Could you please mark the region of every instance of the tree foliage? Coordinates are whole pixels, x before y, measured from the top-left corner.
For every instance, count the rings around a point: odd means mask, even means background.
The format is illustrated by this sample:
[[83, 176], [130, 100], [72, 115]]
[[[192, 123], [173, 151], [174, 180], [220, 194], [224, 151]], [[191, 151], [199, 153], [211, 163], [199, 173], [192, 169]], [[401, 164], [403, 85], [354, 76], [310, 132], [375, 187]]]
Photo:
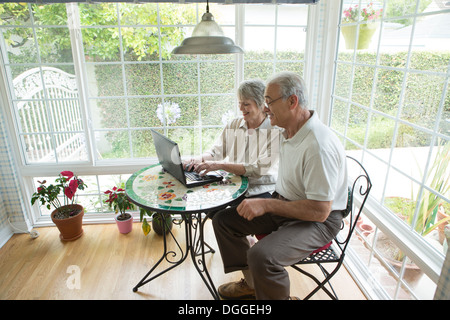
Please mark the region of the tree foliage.
[[[160, 54], [163, 59], [170, 57], [170, 49], [181, 42], [185, 35], [183, 28], [179, 26], [195, 23], [195, 7], [188, 5], [147, 3], [149, 4], [105, 3], [97, 4], [79, 4], [79, 11], [85, 54], [87, 58], [97, 61], [120, 61], [121, 49], [128, 60], [149, 60]], [[31, 20], [38, 26], [43, 26], [43, 28], [36, 28], [36, 40], [40, 46], [40, 53], [46, 62], [67, 62], [72, 61], [72, 51], [68, 28], [59, 28], [67, 24], [66, 4], [41, 5], [20, 3], [7, 3], [0, 5], [0, 24], [7, 25], [31, 26]], [[34, 38], [30, 28], [5, 29], [5, 42], [13, 48], [32, 46]], [[159, 52], [159, 42], [161, 42], [161, 52]], [[157, 26], [161, 26], [159, 32]]]

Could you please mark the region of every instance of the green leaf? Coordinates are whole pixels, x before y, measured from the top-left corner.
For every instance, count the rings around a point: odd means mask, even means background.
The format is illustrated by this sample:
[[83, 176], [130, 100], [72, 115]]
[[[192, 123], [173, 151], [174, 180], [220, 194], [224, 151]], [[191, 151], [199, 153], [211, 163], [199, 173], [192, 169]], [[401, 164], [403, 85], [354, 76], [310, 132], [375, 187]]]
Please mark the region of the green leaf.
[[142, 225], [142, 229], [144, 233], [144, 234], [146, 237], [151, 230], [151, 227], [149, 223], [148, 223], [146, 218], [144, 218]]

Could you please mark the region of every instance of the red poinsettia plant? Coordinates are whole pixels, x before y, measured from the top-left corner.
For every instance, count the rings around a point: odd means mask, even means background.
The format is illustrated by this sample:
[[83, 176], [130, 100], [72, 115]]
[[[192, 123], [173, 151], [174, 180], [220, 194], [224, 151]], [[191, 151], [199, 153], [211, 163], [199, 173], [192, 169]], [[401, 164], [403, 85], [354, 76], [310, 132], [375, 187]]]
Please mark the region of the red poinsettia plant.
[[106, 194], [110, 196], [105, 201], [109, 206], [109, 208], [113, 209], [117, 213], [121, 212], [117, 217], [118, 220], [125, 220], [129, 219], [131, 215], [125, 212], [127, 210], [131, 210], [135, 208], [135, 205], [130, 201], [125, 192], [124, 188], [117, 188], [115, 185], [112, 190], [108, 190], [104, 192]]
[[[49, 210], [52, 206], [60, 212], [63, 216], [68, 217], [75, 215], [78, 212], [67, 206], [75, 203], [75, 194], [77, 190], [84, 190], [87, 186], [83, 181], [83, 180], [74, 175], [74, 173], [70, 171], [62, 171], [59, 175], [59, 177], [55, 179], [55, 184], [46, 185], [46, 180], [42, 181], [37, 181], [40, 185], [35, 193], [33, 193], [31, 200], [32, 206], [38, 199], [41, 203], [41, 205], [45, 205]], [[62, 202], [59, 196], [62, 191], [64, 195]]]

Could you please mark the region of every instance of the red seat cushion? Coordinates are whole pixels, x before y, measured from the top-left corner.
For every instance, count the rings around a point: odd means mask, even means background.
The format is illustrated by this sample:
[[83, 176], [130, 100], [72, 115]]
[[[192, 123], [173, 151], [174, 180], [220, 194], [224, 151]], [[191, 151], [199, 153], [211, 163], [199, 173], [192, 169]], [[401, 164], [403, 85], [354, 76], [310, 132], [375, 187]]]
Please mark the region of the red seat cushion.
[[[315, 250], [310, 254], [313, 254], [329, 248], [331, 246], [332, 242], [331, 240], [330, 242], [322, 247], [319, 248]], [[266, 234], [259, 234], [254, 236], [259, 240], [260, 240], [266, 236], [268, 235]]]

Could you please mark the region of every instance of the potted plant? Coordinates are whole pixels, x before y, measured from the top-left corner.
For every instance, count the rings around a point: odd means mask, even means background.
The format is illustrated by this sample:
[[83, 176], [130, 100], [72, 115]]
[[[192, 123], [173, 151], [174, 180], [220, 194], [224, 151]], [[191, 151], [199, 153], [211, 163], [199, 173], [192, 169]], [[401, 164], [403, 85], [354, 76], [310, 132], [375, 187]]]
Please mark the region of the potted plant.
[[[82, 224], [82, 220], [84, 213], [84, 208], [80, 205], [75, 203], [75, 194], [77, 190], [83, 190], [88, 186], [71, 171], [63, 171], [59, 174], [59, 178], [55, 179], [55, 184], [46, 185], [46, 180], [42, 181], [43, 182], [38, 181], [40, 185], [35, 193], [33, 193], [31, 200], [32, 206], [38, 199], [42, 205], [45, 205], [50, 210], [52, 206], [54, 210], [51, 214], [51, 218], [60, 231], [60, 239], [66, 241], [70, 241], [78, 239], [83, 233]], [[59, 196], [62, 191], [63, 193], [63, 202], [61, 202]]]
[[[143, 221], [142, 227], [144, 234], [147, 235], [152, 228], [158, 235], [164, 235], [164, 227], [166, 232], [166, 234], [172, 229], [173, 225], [172, 216], [166, 213], [161, 213], [161, 214], [154, 212], [141, 208], [140, 213], [140, 221]], [[151, 228], [146, 219], [145, 216], [146, 215], [152, 218], [152, 223]], [[165, 226], [164, 225], [165, 222]]]
[[[357, 50], [366, 49], [369, 47], [372, 37], [378, 27], [378, 23], [374, 21], [379, 18], [382, 13], [382, 9], [376, 11], [373, 7], [373, 3], [369, 3], [365, 8], [358, 9], [358, 5], [352, 6], [343, 11], [342, 25], [341, 30], [344, 37], [347, 49], [354, 49], [358, 26], [359, 29]], [[355, 23], [363, 21], [363, 24], [346, 26], [345, 24]]]
[[[440, 206], [442, 208], [441, 199], [433, 193], [424, 188], [421, 195], [419, 192], [415, 197], [411, 196], [412, 200], [406, 200], [401, 209], [395, 212], [402, 214], [401, 215], [409, 225], [414, 225], [414, 230], [424, 237], [432, 231], [450, 220], [449, 216], [445, 217], [442, 219], [437, 219], [437, 214]], [[443, 145], [439, 145], [437, 153], [433, 163], [429, 171], [428, 182], [429, 180], [428, 186], [439, 193], [445, 195], [449, 192], [450, 188], [448, 170], [450, 162], [450, 143], [448, 142]], [[416, 202], [418, 205], [417, 219], [415, 216]]]
[[[442, 210], [443, 206], [440, 198], [428, 190], [424, 188], [421, 193], [419, 192], [416, 196], [412, 195], [411, 199], [407, 199], [398, 197], [390, 197], [385, 200], [386, 206], [409, 225], [413, 226], [416, 232], [423, 236], [427, 235], [434, 230], [446, 224], [450, 221], [450, 216], [446, 215], [441, 218], [437, 213]], [[438, 145], [438, 151], [429, 172], [427, 186], [443, 195], [447, 194], [450, 188], [448, 171], [450, 159], [450, 143], [448, 142], [443, 145]], [[389, 250], [393, 259], [399, 261], [403, 261], [404, 255], [398, 248], [395, 251]]]
[[126, 210], [132, 210], [136, 207], [129, 199], [126, 194], [124, 188], [117, 188], [115, 185], [112, 190], [108, 190], [104, 192], [106, 194], [110, 196], [104, 201], [107, 203], [110, 209], [113, 209], [117, 215], [115, 217], [116, 223], [118, 227], [120, 233], [126, 234], [132, 231], [133, 222], [133, 218], [131, 214], [126, 212]]

